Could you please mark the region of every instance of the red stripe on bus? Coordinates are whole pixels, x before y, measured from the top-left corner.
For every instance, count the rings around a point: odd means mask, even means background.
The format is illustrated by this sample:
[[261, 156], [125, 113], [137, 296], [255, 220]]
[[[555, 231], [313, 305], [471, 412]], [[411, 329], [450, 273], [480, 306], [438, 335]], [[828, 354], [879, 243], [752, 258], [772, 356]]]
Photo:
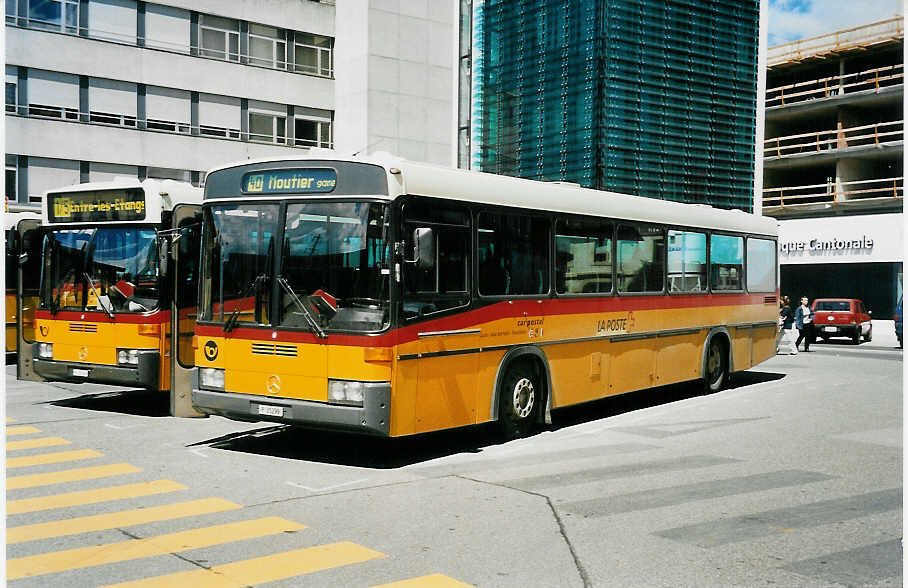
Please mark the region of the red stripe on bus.
[[763, 294], [748, 294], [733, 293], [725, 294], [666, 296], [629, 296], [594, 298], [525, 299], [498, 302], [481, 308], [433, 320], [424, 321], [375, 335], [328, 334], [327, 338], [321, 340], [312, 332], [288, 331], [266, 327], [235, 327], [230, 333], [225, 333], [221, 325], [198, 325], [195, 332], [198, 336], [223, 337], [235, 339], [367, 347], [387, 347], [417, 340], [419, 332], [456, 330], [508, 318], [613, 312], [653, 310], [669, 310], [694, 307], [764, 305]]
[[115, 318], [111, 319], [107, 314], [101, 311], [60, 311], [52, 315], [49, 310], [35, 310], [35, 319], [52, 320], [58, 320], [82, 322], [108, 323], [113, 324], [117, 323], [124, 324], [150, 324], [167, 323], [170, 319], [170, 310], [161, 310], [148, 314], [115, 314]]

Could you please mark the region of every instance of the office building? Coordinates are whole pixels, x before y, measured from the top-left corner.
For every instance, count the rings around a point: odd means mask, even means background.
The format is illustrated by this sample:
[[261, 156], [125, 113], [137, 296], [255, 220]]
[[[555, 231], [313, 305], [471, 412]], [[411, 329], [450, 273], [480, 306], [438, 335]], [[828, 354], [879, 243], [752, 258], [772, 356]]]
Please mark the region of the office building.
[[583, 186], [672, 200], [751, 210], [753, 206], [760, 4], [759, 0], [510, 0], [461, 0], [460, 45], [459, 166], [540, 180], [577, 182]]
[[791, 296], [861, 298], [877, 318], [890, 318], [902, 289], [904, 246], [903, 185], [904, 168], [904, 72], [903, 65], [904, 35], [903, 20], [901, 16], [884, 21], [772, 47], [768, 49], [762, 211], [780, 220], [781, 291]]

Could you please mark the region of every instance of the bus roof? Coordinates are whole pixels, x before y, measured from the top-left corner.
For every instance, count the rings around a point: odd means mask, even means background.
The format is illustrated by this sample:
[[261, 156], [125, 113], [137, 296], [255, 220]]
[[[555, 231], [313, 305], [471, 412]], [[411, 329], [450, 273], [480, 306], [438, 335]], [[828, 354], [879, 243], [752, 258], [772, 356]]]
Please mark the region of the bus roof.
[[[72, 225], [95, 225], [99, 223], [117, 222], [156, 223], [161, 222], [162, 212], [172, 210], [177, 204], [202, 204], [203, 190], [188, 183], [174, 180], [146, 179], [141, 181], [136, 178], [119, 177], [109, 181], [84, 183], [48, 190], [42, 195], [41, 212], [42, 224], [49, 225], [67, 224]], [[83, 218], [67, 217], [50, 213], [51, 201], [58, 197], [69, 197], [83, 200], [79, 204], [89, 211], [88, 216]], [[96, 218], [91, 218], [91, 212], [95, 212], [105, 205], [109, 211], [111, 206], [116, 206], [118, 198], [142, 203], [136, 204], [131, 202], [130, 207], [138, 213], [117, 218], [103, 218], [104, 214], [99, 212]], [[136, 189], [142, 191], [141, 197], [126, 197], [127, 194], [135, 194]]]
[[[409, 161], [384, 153], [366, 157], [345, 156], [329, 150], [312, 149], [305, 155], [290, 158], [278, 157], [249, 160], [212, 169], [209, 173], [232, 168], [267, 163], [298, 161], [303, 165], [308, 161], [332, 161], [355, 162], [380, 166], [387, 172], [390, 199], [405, 194], [440, 197], [467, 202], [536, 209], [545, 211], [606, 217], [688, 227], [704, 228], [776, 236], [778, 231], [776, 219], [756, 215], [739, 210], [727, 210], [703, 204], [689, 204], [580, 187], [576, 184], [538, 181]], [[330, 197], [329, 193], [314, 196]]]

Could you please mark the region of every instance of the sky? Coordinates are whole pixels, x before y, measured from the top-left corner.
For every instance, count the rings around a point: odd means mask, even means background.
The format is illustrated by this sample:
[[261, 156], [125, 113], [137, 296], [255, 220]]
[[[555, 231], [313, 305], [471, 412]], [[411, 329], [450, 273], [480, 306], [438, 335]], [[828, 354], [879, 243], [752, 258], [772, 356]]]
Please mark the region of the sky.
[[771, 47], [782, 43], [815, 36], [885, 20], [896, 15], [904, 15], [903, 0], [769, 0], [768, 31], [768, 45]]

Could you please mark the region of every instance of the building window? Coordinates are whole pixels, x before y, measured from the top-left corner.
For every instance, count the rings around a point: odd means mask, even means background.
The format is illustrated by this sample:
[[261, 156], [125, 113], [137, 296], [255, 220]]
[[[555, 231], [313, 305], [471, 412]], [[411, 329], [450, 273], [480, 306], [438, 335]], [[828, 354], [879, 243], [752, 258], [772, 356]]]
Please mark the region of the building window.
[[285, 143], [286, 139], [286, 118], [268, 113], [249, 112], [249, 133], [251, 141], [274, 143]]
[[15, 113], [17, 104], [17, 83], [6, 82], [6, 92], [5, 96], [6, 112]]
[[333, 39], [328, 37], [306, 33], [297, 32], [295, 36], [295, 68], [297, 72], [328, 77], [333, 77]]
[[328, 148], [333, 148], [332, 125], [331, 121], [318, 121], [300, 118], [296, 118], [294, 122], [295, 138], [295, 145], [300, 146]]
[[30, 103], [28, 109], [29, 116], [60, 118], [67, 120], [78, 120], [78, 109], [74, 108], [66, 108], [58, 106], [46, 105]]
[[283, 30], [273, 27], [249, 23], [249, 64], [281, 69], [286, 69], [286, 43]]
[[199, 54], [202, 56], [231, 61], [239, 61], [239, 24], [236, 20], [208, 15], [200, 15], [199, 26], [200, 32], [199, 36], [200, 42]]
[[18, 2], [15, 0], [9, 0], [5, 2], [6, 6], [6, 15], [7, 23], [11, 25], [16, 25], [17, 9]]
[[17, 168], [15, 164], [6, 163], [5, 172], [5, 193], [8, 202], [17, 202]]
[[[79, 0], [28, 0], [28, 23], [30, 27], [70, 33], [74, 34], [78, 32], [79, 14]], [[7, 5], [16, 1], [7, 1]]]

